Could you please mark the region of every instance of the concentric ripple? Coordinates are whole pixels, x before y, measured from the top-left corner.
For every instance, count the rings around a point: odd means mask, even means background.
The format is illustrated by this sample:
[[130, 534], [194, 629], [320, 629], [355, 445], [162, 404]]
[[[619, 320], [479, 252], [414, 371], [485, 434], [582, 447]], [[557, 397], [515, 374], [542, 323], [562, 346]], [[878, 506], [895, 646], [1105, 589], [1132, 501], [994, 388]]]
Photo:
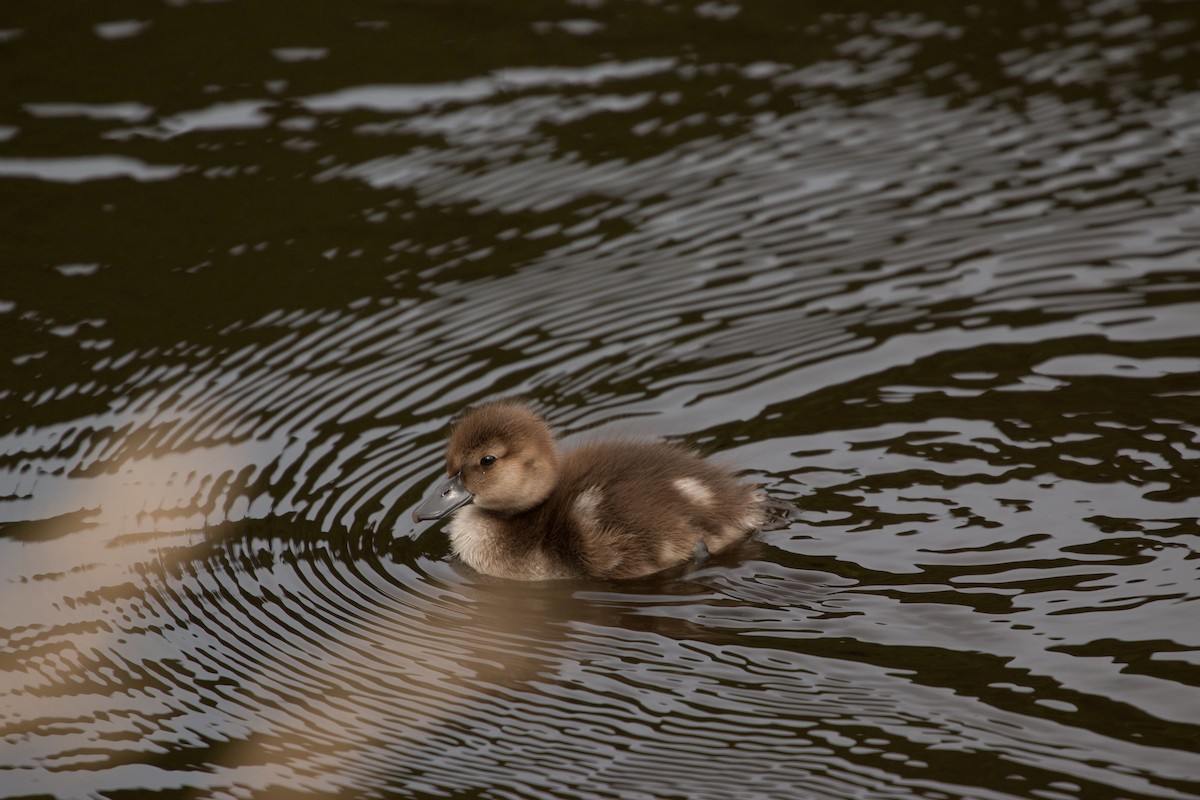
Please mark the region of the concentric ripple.
[[[0, 111], [0, 219], [7, 242], [0, 314], [0, 797], [231, 797], [1200, 798], [1197, 538], [1200, 534], [1200, 35], [1187, 4], [1108, 2], [848, 10], [843, 4], [569, 3], [464, 14], [429, 5], [330, 12], [328, 4], [291, 3], [285, 27], [261, 25], [250, 3], [166, 4], [112, 20], [96, 9], [24, 10], [0, 36], [13, 106]], [[798, 510], [739, 549], [679, 576], [618, 584], [513, 585], [477, 576], [452, 560], [440, 529], [413, 529], [409, 512], [437, 477], [446, 422], [463, 406], [494, 395], [526, 396], [571, 442], [602, 435], [666, 436], [740, 467]]]

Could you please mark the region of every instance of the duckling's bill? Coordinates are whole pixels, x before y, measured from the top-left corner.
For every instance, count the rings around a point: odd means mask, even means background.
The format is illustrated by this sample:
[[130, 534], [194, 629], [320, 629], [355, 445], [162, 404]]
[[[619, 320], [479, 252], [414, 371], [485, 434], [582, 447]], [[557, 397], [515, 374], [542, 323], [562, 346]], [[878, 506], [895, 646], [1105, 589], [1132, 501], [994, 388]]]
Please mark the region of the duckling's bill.
[[418, 505], [412, 514], [414, 522], [439, 519], [444, 517], [472, 501], [475, 496], [463, 485], [460, 473], [456, 473], [436, 488], [433, 493]]

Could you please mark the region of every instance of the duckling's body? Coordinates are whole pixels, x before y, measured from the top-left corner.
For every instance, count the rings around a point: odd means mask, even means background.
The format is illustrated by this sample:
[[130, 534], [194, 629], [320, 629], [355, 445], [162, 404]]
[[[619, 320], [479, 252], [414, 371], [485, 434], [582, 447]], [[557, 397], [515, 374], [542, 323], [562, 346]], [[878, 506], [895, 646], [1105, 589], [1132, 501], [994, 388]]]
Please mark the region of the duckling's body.
[[559, 455], [547, 424], [529, 409], [514, 403], [496, 402], [468, 409], [454, 427], [447, 450], [447, 472], [451, 477], [413, 513], [416, 519], [431, 519], [457, 512], [447, 529], [454, 553], [477, 571], [499, 577], [530, 580], [588, 577], [627, 578], [651, 574], [686, 562], [697, 552], [718, 552], [744, 537], [763, 523], [762, 499], [755, 488], [742, 483], [728, 470], [703, 460], [687, 450], [669, 444], [620, 441], [584, 445]]

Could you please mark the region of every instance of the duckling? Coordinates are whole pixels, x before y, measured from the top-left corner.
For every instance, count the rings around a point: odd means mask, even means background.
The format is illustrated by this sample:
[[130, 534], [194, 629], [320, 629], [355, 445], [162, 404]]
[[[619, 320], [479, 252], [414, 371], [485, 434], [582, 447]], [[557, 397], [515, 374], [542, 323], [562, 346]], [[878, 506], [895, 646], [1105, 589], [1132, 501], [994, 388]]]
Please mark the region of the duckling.
[[620, 441], [586, 444], [559, 454], [547, 422], [527, 407], [510, 401], [495, 401], [467, 409], [453, 427], [446, 451], [447, 479], [413, 511], [414, 522], [454, 515], [447, 528], [453, 552], [477, 572], [510, 579], [543, 580], [589, 577], [615, 579], [649, 575], [723, 549], [747, 536], [765, 522], [764, 499], [757, 488], [740, 482], [730, 470], [705, 461], [684, 448], [663, 443]]

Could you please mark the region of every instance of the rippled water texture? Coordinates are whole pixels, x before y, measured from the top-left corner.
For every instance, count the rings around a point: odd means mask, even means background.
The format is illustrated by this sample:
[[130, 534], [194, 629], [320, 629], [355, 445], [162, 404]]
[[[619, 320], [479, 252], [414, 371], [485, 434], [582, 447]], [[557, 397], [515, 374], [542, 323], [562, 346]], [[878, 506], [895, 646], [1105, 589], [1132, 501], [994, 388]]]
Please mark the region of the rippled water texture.
[[[137, 1], [119, 4], [9, 3], [0, 36], [0, 794], [4, 797], [956, 798], [1199, 798], [1200, 778], [1200, 16], [1189, 2], [880, 3], [587, 0], [499, 4]], [[799, 510], [737, 551], [686, 574], [627, 583], [515, 585], [479, 577], [452, 559], [440, 526], [413, 528], [410, 510], [437, 479], [446, 422], [471, 401], [525, 394], [568, 436], [641, 435], [687, 442], [739, 467]]]

